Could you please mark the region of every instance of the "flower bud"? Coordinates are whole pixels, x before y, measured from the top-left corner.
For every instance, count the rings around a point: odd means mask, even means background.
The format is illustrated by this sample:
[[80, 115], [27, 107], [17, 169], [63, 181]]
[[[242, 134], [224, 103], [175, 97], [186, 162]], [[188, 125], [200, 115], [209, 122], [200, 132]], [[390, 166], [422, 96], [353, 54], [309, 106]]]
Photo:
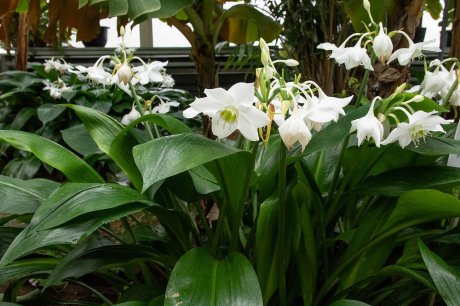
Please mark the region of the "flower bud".
[[127, 62], [122, 63], [124, 64], [116, 64], [117, 74], [120, 83], [128, 84], [129, 83], [131, 79], [133, 74]]
[[380, 29], [378, 34], [374, 39], [373, 45], [373, 49], [376, 55], [382, 63], [385, 63], [390, 57], [392, 53], [393, 49], [393, 45], [391, 40], [388, 35], [384, 31], [382, 23], [380, 21], [379, 26]]

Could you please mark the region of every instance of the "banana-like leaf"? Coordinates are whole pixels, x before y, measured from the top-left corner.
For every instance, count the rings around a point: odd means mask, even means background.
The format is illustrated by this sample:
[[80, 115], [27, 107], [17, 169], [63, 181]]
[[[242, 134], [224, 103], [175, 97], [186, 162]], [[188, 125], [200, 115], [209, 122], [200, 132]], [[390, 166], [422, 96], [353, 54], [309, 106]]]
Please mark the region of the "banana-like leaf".
[[[361, 32], [365, 30], [365, 26], [371, 22], [368, 14], [363, 5], [363, 0], [344, 0], [343, 4], [345, 11], [350, 19], [356, 32]], [[386, 6], [385, 4], [389, 1], [375, 0], [369, 0], [371, 7], [371, 11], [374, 21], [377, 22], [384, 21], [385, 19]]]
[[258, 41], [260, 38], [264, 38], [268, 42], [272, 41], [278, 37], [282, 30], [282, 26], [277, 22], [268, 16], [264, 14], [251, 5], [247, 4], [238, 4], [225, 11], [218, 21], [214, 35], [215, 42], [218, 34], [226, 41], [238, 44], [244, 44], [250, 42]]
[[223, 305], [241, 306], [246, 305], [250, 305], [254, 306], [263, 305], [262, 297], [257, 277], [249, 260], [239, 253], [234, 252], [220, 260], [215, 258], [207, 249], [196, 248], [191, 250], [187, 253], [178, 261], [171, 274], [166, 291], [164, 306], [182, 305], [207, 305], [212, 306]]
[[0, 141], [4, 141], [17, 148], [18, 149], [30, 152], [43, 162], [59, 170], [70, 180], [74, 182], [104, 182], [103, 178], [92, 168], [85, 162], [73, 153], [61, 146], [43, 137], [36, 135], [20, 131], [16, 131], [0, 130]]
[[26, 181], [5, 176], [0, 176], [0, 213], [19, 214], [34, 213], [40, 205], [60, 184], [53, 181], [41, 179], [35, 179]]
[[445, 303], [449, 306], [455, 306], [460, 305], [460, 275], [450, 266], [441, 258], [430, 250], [420, 239], [419, 242], [419, 248], [423, 259], [438, 291]]
[[151, 12], [147, 12], [135, 18], [134, 23], [137, 24], [148, 19], [157, 18], [166, 18], [174, 16], [179, 13], [183, 9], [192, 5], [195, 0], [173, 0], [175, 1], [167, 0], [159, 0], [161, 4], [160, 8], [156, 10]]

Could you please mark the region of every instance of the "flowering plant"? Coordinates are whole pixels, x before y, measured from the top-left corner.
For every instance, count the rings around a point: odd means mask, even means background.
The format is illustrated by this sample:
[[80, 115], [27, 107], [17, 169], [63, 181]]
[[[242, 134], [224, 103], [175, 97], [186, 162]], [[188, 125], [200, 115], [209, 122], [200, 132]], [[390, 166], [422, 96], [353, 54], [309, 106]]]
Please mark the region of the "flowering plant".
[[[417, 93], [407, 92], [403, 83], [389, 97], [376, 97], [368, 104], [365, 94], [369, 72], [365, 73], [357, 96], [330, 97], [314, 81], [286, 80], [282, 65], [295, 66], [295, 60], [272, 60], [265, 42], [260, 40], [262, 67], [257, 70], [255, 84], [239, 83], [226, 90], [221, 88], [207, 89], [203, 98], [197, 98], [183, 113], [187, 119], [202, 114], [210, 117], [217, 141], [197, 135], [183, 122], [167, 114], [151, 112], [148, 100], [142, 100], [133, 86], [135, 71], [125, 49], [114, 62], [118, 86], [129, 88], [134, 101], [132, 110], [123, 123], [95, 109], [80, 105], [67, 105], [81, 120], [99, 149], [118, 166], [119, 175], [114, 178], [101, 176], [85, 160], [43, 137], [11, 130], [0, 130], [0, 139], [22, 150], [31, 152], [44, 162], [61, 171], [69, 181], [62, 184], [47, 180], [21, 180], [1, 176], [0, 187], [4, 194], [15, 193], [15, 200], [0, 199], [2, 212], [9, 214], [1, 229], [12, 233], [0, 262], [0, 282], [11, 282], [3, 300], [16, 302], [15, 290], [29, 277], [42, 279], [41, 298], [46, 297], [49, 288], [67, 282], [90, 288], [106, 305], [180, 305], [406, 305], [442, 299], [449, 305], [458, 305], [457, 272], [446, 262], [454, 262], [449, 242], [457, 240], [458, 225], [455, 218], [460, 216], [460, 202], [453, 193], [460, 180], [460, 170], [447, 165], [446, 156], [460, 153], [460, 141], [452, 139], [455, 123], [441, 116], [457, 91], [457, 79], [453, 77], [456, 66], [448, 69], [441, 87], [428, 75]], [[331, 57], [348, 69], [362, 66], [370, 72], [374, 60], [404, 64], [421, 54], [422, 46], [410, 45], [407, 50], [392, 50], [390, 36], [381, 25], [373, 22], [366, 33], [354, 34], [338, 47], [330, 43], [320, 44], [320, 48], [331, 51]], [[81, 277], [88, 274], [97, 275], [112, 285], [117, 295], [108, 298]], [[109, 76], [99, 71], [78, 69], [81, 74], [103, 81]], [[27, 224], [22, 230], [8, 225], [10, 219], [21, 219]], [[444, 69], [435, 62], [430, 67], [436, 74]], [[125, 228], [118, 232], [111, 227], [115, 220]], [[359, 36], [353, 47], [347, 47], [348, 42]], [[448, 101], [441, 105], [430, 98]]]

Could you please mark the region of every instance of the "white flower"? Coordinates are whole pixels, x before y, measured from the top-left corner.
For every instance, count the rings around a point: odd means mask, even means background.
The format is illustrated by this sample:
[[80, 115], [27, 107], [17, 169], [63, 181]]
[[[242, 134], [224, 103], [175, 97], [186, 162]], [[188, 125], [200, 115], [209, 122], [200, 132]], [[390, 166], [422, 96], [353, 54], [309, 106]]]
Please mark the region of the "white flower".
[[300, 113], [299, 109], [295, 105], [290, 117], [280, 126], [278, 130], [282, 140], [286, 147], [290, 150], [296, 142], [300, 143], [302, 147], [302, 153], [312, 137], [311, 132], [303, 120]]
[[58, 79], [58, 80], [52, 83], [47, 80], [43, 81], [46, 86], [42, 89], [50, 91], [49, 92], [50, 96], [54, 99], [58, 99], [62, 97], [62, 93], [72, 90], [72, 88], [71, 87], [67, 87], [63, 81], [59, 78]]
[[393, 46], [392, 42], [390, 38], [385, 32], [381, 21], [379, 24], [379, 31], [378, 35], [374, 38], [373, 45], [373, 49], [376, 55], [382, 63], [384, 63], [389, 59], [391, 55], [393, 50]]
[[121, 123], [124, 125], [128, 125], [132, 122], [140, 118], [141, 116], [141, 115], [134, 106], [133, 106], [130, 112], [122, 117]]
[[369, 110], [367, 114], [363, 117], [352, 121], [351, 124], [352, 124], [351, 128], [350, 133], [356, 131], [357, 131], [358, 145], [359, 147], [363, 142], [365, 138], [369, 142], [370, 137], [375, 141], [376, 147], [380, 147], [381, 139], [382, 141], [384, 129], [382, 124], [374, 115], [374, 105], [377, 98], [375, 98], [372, 102]]
[[104, 60], [109, 58], [109, 56], [103, 56], [98, 59], [94, 65], [90, 67], [76, 66], [77, 71], [73, 70], [68, 70], [71, 72], [76, 74], [81, 75], [85, 74], [87, 78], [96, 83], [103, 85], [108, 85], [112, 84], [113, 80], [112, 74], [108, 72], [104, 69], [103, 64]]
[[58, 59], [54, 60], [54, 58], [51, 58], [51, 60], [45, 60], [44, 67], [44, 69], [46, 73], [50, 73], [51, 70], [56, 70], [60, 75], [64, 74], [67, 70], [71, 69], [71, 66], [68, 64], [62, 59]]
[[428, 113], [423, 111], [418, 111], [413, 114], [406, 113], [409, 122], [405, 122], [399, 123], [395, 129], [391, 131], [387, 138], [381, 142], [384, 145], [398, 141], [400, 146], [404, 148], [412, 142], [417, 146], [420, 138], [424, 138], [432, 132], [444, 132], [444, 131], [441, 125], [450, 123], [452, 120], [446, 120], [439, 116], [435, 115], [438, 112], [434, 111]]
[[261, 127], [265, 126], [269, 123], [269, 119], [266, 114], [259, 110], [253, 105], [254, 97], [254, 85], [251, 83], [236, 83], [227, 91], [221, 88], [209, 89], [205, 90], [206, 97], [197, 99], [191, 103], [189, 108], [185, 110], [183, 114], [185, 118], [190, 118], [202, 113], [211, 117], [212, 121], [212, 131], [218, 138], [224, 138], [228, 136], [238, 128], [243, 136], [249, 140], [256, 141], [259, 139], [257, 129]]
[[163, 81], [161, 85], [162, 88], [171, 88], [175, 85], [175, 81], [172, 77], [171, 75], [167, 74], [163, 74]]
[[133, 83], [137, 83], [137, 81], [143, 85], [150, 83], [160, 83], [164, 81], [164, 77], [162, 72], [164, 72], [164, 68], [169, 62], [165, 62], [155, 61], [150, 63], [141, 65], [133, 68], [133, 70], [135, 73], [135, 78], [133, 79]]
[[363, 34], [358, 41], [353, 47], [345, 47], [348, 40], [357, 35], [361, 35], [359, 33], [355, 33], [347, 38], [338, 48], [335, 44], [327, 43], [322, 43], [316, 48], [332, 51], [330, 58], [334, 58], [338, 64], [345, 64], [345, 68], [348, 70], [361, 65], [366, 69], [373, 71], [373, 69], [369, 55], [367, 53], [366, 49], [361, 47], [361, 40], [370, 33]]
[[425, 41], [425, 42], [415, 43], [409, 38], [405, 32], [399, 31], [403, 36], [405, 36], [408, 41], [409, 47], [407, 48], [401, 48], [397, 50], [392, 54], [388, 60], [388, 64], [396, 59], [398, 59], [399, 64], [403, 66], [409, 64], [411, 60], [424, 56], [422, 52], [423, 51], [441, 52], [441, 48], [435, 47], [425, 46], [432, 43], [436, 40]]
[[169, 112], [170, 111], [170, 107], [176, 107], [180, 105], [180, 103], [175, 101], [169, 102], [165, 102], [161, 101], [157, 106], [153, 107], [151, 113], [157, 113], [164, 114]]
[[345, 98], [339, 98], [327, 96], [318, 86], [318, 97], [314, 96], [298, 96], [298, 102], [302, 104], [300, 110], [305, 121], [309, 128], [319, 131], [324, 123], [332, 121], [336, 122], [338, 119], [340, 114], [345, 115], [343, 108], [351, 102], [353, 95]]
[[128, 84], [130, 81], [133, 75], [133, 73], [128, 63], [126, 61], [122, 64], [118, 64], [116, 65], [117, 75], [119, 82], [126, 84]]

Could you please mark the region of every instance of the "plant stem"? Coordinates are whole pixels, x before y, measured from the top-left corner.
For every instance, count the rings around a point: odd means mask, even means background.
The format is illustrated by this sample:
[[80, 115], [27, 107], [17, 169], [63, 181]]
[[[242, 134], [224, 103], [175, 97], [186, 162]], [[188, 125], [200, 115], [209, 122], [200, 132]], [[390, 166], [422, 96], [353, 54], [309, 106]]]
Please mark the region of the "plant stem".
[[[367, 87], [368, 79], [369, 81], [370, 70], [366, 69], [365, 70], [365, 71], [362, 82], [360, 86], [358, 94], [355, 105], [355, 108], [358, 108], [360, 106], [362, 97], [363, 97], [366, 91]], [[371, 60], [372, 65], [375, 62], [376, 58], [375, 52], [372, 51]]]
[[200, 218], [201, 223], [202, 223], [209, 241], [210, 240], [212, 240], [213, 236], [213, 234], [208, 224], [205, 216], [201, 205], [196, 200], [194, 203]]
[[443, 107], [447, 107], [450, 99], [452, 96], [455, 90], [457, 89], [458, 83], [459, 82], [457, 78], [455, 78], [455, 80], [449, 90], [447, 95], [446, 95], [442, 101], [442, 105]]
[[278, 257], [279, 290], [280, 306], [287, 306], [286, 289], [286, 277], [285, 273], [286, 269], [286, 158], [287, 150], [283, 142], [281, 142], [280, 154], [279, 169], [278, 196], [279, 201], [278, 204], [278, 241], [277, 245], [279, 249], [278, 250]]
[[[139, 100], [139, 98], [134, 87], [130, 81], [129, 83], [129, 87], [133, 95], [133, 97], [139, 112], [141, 115], [142, 117], [144, 114], [144, 110]], [[147, 133], [151, 141], [152, 140], [156, 138], [159, 138], [159, 135], [154, 135], [156, 136], [155, 138], [150, 127], [149, 123], [144, 123]]]

